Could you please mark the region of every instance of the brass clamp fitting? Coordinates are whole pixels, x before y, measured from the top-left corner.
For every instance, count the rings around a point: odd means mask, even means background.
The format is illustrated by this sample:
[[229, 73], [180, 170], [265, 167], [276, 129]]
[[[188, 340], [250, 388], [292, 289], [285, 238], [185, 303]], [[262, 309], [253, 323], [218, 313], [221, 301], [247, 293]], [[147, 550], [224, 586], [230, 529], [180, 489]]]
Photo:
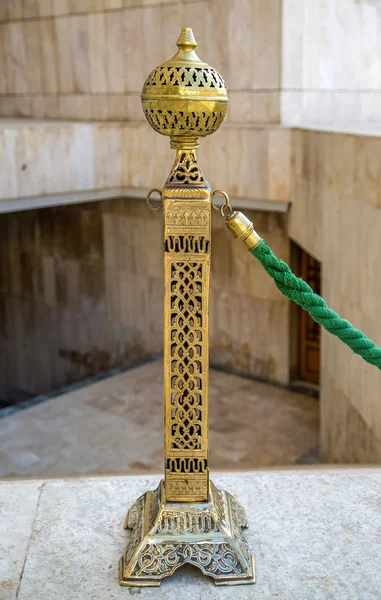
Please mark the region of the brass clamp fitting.
[[262, 240], [255, 230], [252, 222], [242, 213], [238, 211], [234, 211], [229, 215], [226, 218], [225, 224], [235, 239], [242, 240], [248, 249], [250, 251], [257, 247]]
[[[238, 211], [234, 211], [231, 206], [228, 194], [225, 191], [217, 190], [212, 193], [211, 203], [214, 209], [220, 212], [221, 216], [225, 219], [225, 224], [235, 239], [242, 240], [247, 247], [249, 251], [258, 246], [262, 239], [255, 230], [252, 222], [242, 213]], [[225, 202], [219, 207], [213, 203], [214, 196], [219, 194], [225, 198]]]

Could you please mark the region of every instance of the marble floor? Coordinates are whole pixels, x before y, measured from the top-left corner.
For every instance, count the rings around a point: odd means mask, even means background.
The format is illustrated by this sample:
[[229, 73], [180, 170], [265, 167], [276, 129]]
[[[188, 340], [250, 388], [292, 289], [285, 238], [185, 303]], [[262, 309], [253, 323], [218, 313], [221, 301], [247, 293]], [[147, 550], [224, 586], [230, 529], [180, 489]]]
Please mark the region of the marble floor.
[[346, 468], [267, 470], [212, 476], [216, 485], [237, 497], [246, 511], [249, 527], [243, 534], [256, 560], [257, 581], [255, 586], [247, 585], [217, 587], [195, 567], [185, 566], [163, 581], [160, 588], [123, 588], [118, 585], [118, 561], [128, 544], [128, 534], [123, 528], [126, 511], [140, 495], [158, 484], [158, 476], [101, 477], [66, 480], [0, 482], [0, 596], [2, 600], [128, 600], [136, 594], [136, 600], [331, 600], [380, 600], [381, 579], [380, 558], [380, 503], [381, 469], [374, 466], [370, 468]]
[[[161, 472], [163, 467], [162, 400], [162, 361], [155, 361], [61, 395], [0, 420], [0, 477], [51, 476], [74, 475], [89, 473], [146, 473]], [[211, 369], [209, 402], [210, 448], [209, 464], [212, 470], [246, 470], [262, 466], [294, 464], [301, 457], [305, 456], [318, 445], [319, 405], [315, 398]]]

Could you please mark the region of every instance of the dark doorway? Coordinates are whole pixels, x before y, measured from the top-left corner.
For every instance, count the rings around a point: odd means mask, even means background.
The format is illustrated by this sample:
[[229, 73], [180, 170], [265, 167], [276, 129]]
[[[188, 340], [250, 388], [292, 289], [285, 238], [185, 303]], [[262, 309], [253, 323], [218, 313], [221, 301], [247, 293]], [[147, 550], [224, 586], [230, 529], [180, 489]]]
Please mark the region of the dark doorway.
[[[319, 384], [320, 376], [320, 327], [310, 316], [310, 315], [299, 306], [297, 306], [293, 321], [293, 330], [294, 361], [293, 375], [292, 379], [317, 385]], [[293, 263], [298, 275], [305, 280], [316, 293], [320, 294], [321, 274], [321, 266], [319, 261], [318, 261], [297, 245], [293, 243]]]
[[[299, 376], [301, 380], [308, 381], [312, 383], [319, 384], [320, 374], [320, 326], [311, 318], [309, 314], [300, 307], [298, 307], [299, 350], [298, 348], [299, 359]], [[299, 274], [310, 286], [314, 292], [320, 294], [321, 271], [320, 263], [299, 247]]]

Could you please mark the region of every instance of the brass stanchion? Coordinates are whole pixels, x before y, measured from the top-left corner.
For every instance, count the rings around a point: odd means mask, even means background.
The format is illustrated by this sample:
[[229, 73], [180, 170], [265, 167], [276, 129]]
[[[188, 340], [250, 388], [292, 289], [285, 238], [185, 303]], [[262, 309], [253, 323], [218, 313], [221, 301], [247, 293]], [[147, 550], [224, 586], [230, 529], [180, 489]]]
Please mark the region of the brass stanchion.
[[191, 29], [184, 27], [177, 43], [179, 50], [173, 58], [154, 69], [145, 82], [142, 94], [142, 103], [147, 120], [154, 130], [171, 138], [171, 147], [177, 150], [175, 163], [162, 191], [160, 204], [155, 207], [150, 204], [150, 193], [146, 199], [151, 208], [163, 208], [165, 226], [164, 243], [164, 373], [165, 449], [165, 478], [156, 490], [145, 492], [128, 511], [125, 527], [132, 530], [127, 550], [120, 562], [120, 584], [128, 586], [159, 586], [162, 578], [170, 575], [183, 564], [189, 563], [198, 567], [218, 585], [254, 583], [254, 562], [241, 528], [248, 526], [244, 510], [228, 492], [218, 490], [209, 480], [208, 459], [208, 314], [211, 234], [211, 190], [197, 162], [198, 138], [211, 134], [218, 129], [227, 112], [228, 95], [223, 79], [214, 69], [201, 61], [195, 52], [196, 43]]

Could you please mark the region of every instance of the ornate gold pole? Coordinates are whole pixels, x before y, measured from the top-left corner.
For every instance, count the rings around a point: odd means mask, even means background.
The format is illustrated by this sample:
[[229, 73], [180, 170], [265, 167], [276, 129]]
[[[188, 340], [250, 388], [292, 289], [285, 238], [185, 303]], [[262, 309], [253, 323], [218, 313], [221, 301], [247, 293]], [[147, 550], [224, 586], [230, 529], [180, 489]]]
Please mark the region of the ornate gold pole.
[[120, 563], [120, 584], [131, 586], [159, 586], [162, 578], [171, 574], [183, 564], [190, 563], [200, 568], [205, 574], [213, 577], [216, 584], [254, 583], [254, 562], [240, 528], [248, 526], [243, 509], [229, 493], [219, 490], [209, 481], [208, 458], [208, 314], [211, 236], [211, 190], [198, 165], [196, 154], [199, 138], [215, 132], [226, 115], [228, 99], [225, 83], [216, 71], [198, 58], [195, 52], [196, 43], [191, 29], [184, 28], [177, 43], [179, 50], [173, 58], [154, 69], [145, 82], [142, 95], [143, 108], [148, 122], [159, 133], [170, 136], [171, 146], [177, 153], [173, 168], [161, 193], [165, 227], [164, 236], [164, 405], [165, 427], [165, 479], [154, 492], [148, 491], [136, 501], [128, 513], [125, 526], [132, 530], [127, 550]]
[[195, 149], [183, 149], [184, 141], [178, 140], [171, 145], [178, 148], [175, 164], [163, 190], [164, 221], [165, 225], [164, 282], [164, 392], [165, 418], [165, 488], [167, 501], [201, 502], [208, 500], [209, 477], [208, 462], [208, 314], [209, 288], [211, 216], [210, 189], [198, 166]]

